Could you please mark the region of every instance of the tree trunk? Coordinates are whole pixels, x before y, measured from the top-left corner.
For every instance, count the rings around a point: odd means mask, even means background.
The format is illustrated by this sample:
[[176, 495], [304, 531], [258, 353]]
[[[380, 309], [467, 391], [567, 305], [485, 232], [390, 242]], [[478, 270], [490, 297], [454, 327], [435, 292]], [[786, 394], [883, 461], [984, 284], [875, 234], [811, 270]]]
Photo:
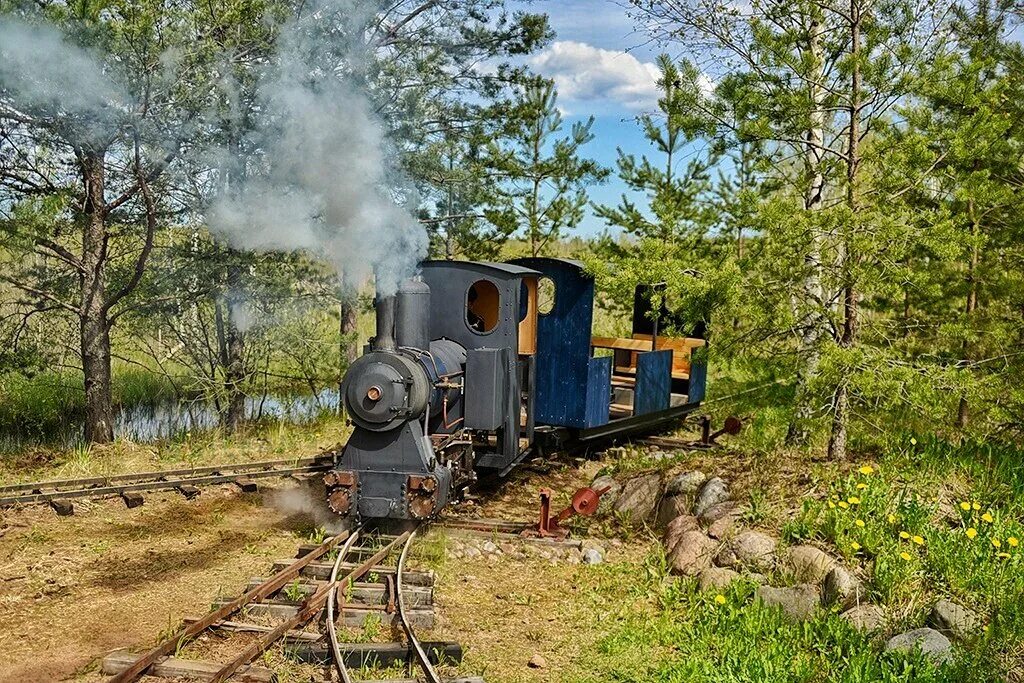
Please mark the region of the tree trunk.
[[[808, 387], [817, 375], [820, 358], [820, 340], [823, 334], [823, 315], [821, 309], [825, 300], [822, 281], [822, 260], [825, 247], [825, 237], [819, 228], [812, 226], [811, 243], [805, 256], [806, 275], [803, 285], [805, 304], [808, 310], [799, 346], [802, 364], [796, 375], [795, 409], [787, 431], [786, 444], [793, 446], [806, 444], [810, 436], [809, 424], [814, 412]], [[806, 132], [807, 141], [804, 152], [804, 161], [807, 183], [804, 198], [804, 210], [812, 213], [822, 207], [825, 180], [822, 168], [825, 119], [823, 104], [824, 93], [821, 87], [823, 62], [821, 55], [822, 30], [820, 20], [812, 17], [808, 31], [808, 55], [813, 65], [812, 76], [808, 79], [809, 97], [811, 107], [810, 126]]]
[[215, 306], [215, 311], [221, 369], [223, 374], [223, 389], [225, 393], [225, 400], [221, 408], [221, 426], [230, 433], [234, 433], [243, 425], [246, 418], [245, 412], [246, 394], [244, 385], [246, 377], [244, 354], [245, 348], [245, 338], [244, 325], [239, 318], [244, 302], [242, 291], [242, 266], [234, 261], [228, 265], [227, 282], [227, 292]]
[[[977, 272], [980, 262], [980, 249], [977, 242], [980, 234], [980, 225], [975, 214], [974, 202], [970, 201], [968, 205], [972, 223], [971, 232], [973, 239], [967, 277], [968, 289], [965, 305], [965, 313], [967, 325], [970, 326], [972, 317], [978, 306], [978, 293]], [[969, 413], [969, 405], [966, 397], [962, 395], [959, 401], [956, 424], [960, 428], [964, 428], [968, 425]], [[964, 362], [968, 363], [971, 359], [971, 351], [969, 339], [965, 339], [962, 343], [962, 351], [961, 355]]]
[[79, 150], [79, 157], [85, 192], [82, 221], [82, 265], [80, 277], [80, 323], [81, 355], [86, 400], [85, 439], [92, 443], [108, 443], [113, 441], [113, 415], [111, 381], [111, 368], [110, 323], [106, 302], [106, 270], [107, 252], [106, 209], [104, 197], [105, 185], [105, 149], [93, 150]]
[[[839, 344], [842, 349], [851, 349], [856, 342], [859, 319], [859, 293], [856, 285], [853, 264], [857, 257], [854, 248], [854, 234], [857, 230], [858, 212], [857, 184], [859, 165], [861, 71], [859, 62], [861, 14], [858, 0], [850, 0], [849, 8], [850, 24], [850, 47], [852, 60], [847, 153], [847, 201], [850, 217], [841, 243], [839, 269], [843, 279], [843, 326]], [[828, 452], [830, 459], [845, 460], [847, 453], [849, 410], [849, 371], [844, 368], [834, 394], [832, 407], [833, 417]]]

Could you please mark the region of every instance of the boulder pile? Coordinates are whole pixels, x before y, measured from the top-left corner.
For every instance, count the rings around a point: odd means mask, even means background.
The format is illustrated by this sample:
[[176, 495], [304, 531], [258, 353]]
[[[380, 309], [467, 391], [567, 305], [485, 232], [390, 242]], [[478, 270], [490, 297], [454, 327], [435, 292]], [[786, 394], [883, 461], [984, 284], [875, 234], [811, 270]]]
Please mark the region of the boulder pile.
[[[779, 608], [787, 618], [797, 621], [813, 618], [821, 610], [836, 610], [852, 627], [867, 632], [881, 632], [890, 626], [884, 608], [869, 602], [864, 578], [859, 569], [848, 567], [838, 558], [813, 545], [795, 545], [781, 550], [779, 540], [762, 530], [742, 528], [746, 508], [733, 499], [728, 481], [693, 469], [666, 479], [661, 472], [642, 472], [620, 480], [605, 475], [595, 480], [594, 487], [611, 487], [602, 500], [601, 509], [613, 513], [623, 524], [652, 526], [660, 530], [670, 570], [676, 576], [695, 578], [700, 591], [724, 591], [732, 582], [742, 579], [757, 584], [754, 601]], [[972, 610], [942, 598], [935, 603], [925, 626], [893, 635], [885, 644], [885, 650], [920, 650], [937, 664], [951, 658], [952, 639], [966, 639], [980, 632], [984, 620]], [[770, 585], [768, 576], [775, 578], [780, 585]]]

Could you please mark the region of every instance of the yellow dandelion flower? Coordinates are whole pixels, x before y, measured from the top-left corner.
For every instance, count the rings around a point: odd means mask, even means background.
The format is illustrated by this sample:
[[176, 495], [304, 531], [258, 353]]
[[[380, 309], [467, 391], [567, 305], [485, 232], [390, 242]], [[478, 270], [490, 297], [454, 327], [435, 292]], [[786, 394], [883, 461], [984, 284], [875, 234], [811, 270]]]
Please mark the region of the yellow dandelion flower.
[[727, 601], [725, 596], [721, 594], [717, 594], [714, 599], [717, 604], [722, 605], [726, 604]]
[[1015, 548], [1018, 547], [1019, 543], [1019, 539], [1016, 537], [1010, 536], [1012, 537], [1008, 537], [1007, 541], [1008, 545]]
[[991, 540], [991, 544], [996, 548], [1000, 548], [1002, 544], [999, 538], [994, 538], [992, 539]]
[[860, 528], [864, 528], [865, 527], [865, 523], [862, 519], [858, 519], [855, 521], [855, 525]]
[[910, 535], [908, 532], [904, 531], [899, 531], [899, 536], [900, 538], [905, 540], [910, 539]]
[[859, 468], [859, 473], [863, 475], [869, 475], [874, 472], [874, 468], [870, 465], [866, 465]]
[[990, 513], [986, 512], [981, 516], [982, 520], [989, 523], [993, 523], [994, 522], [994, 518]]
[[900, 557], [904, 560], [906, 561], [910, 561], [912, 559], [910, 554], [904, 551], [900, 553]]
[[960, 503], [960, 508], [964, 511], [970, 511], [971, 509], [971, 505], [969, 502], [965, 501]]
[[917, 443], [917, 442], [916, 438], [912, 437], [911, 437], [910, 441], [911, 445], [916, 445]]
[[976, 511], [980, 510], [981, 508], [980, 504], [976, 502], [972, 502], [972, 509]]
[[850, 496], [847, 500], [847, 502], [853, 505], [856, 505], [861, 503], [861, 499], [858, 497], [854, 496]]
[[868, 485], [864, 483], [858, 483], [856, 488], [859, 490], [866, 490], [868, 487]]
[[923, 545], [924, 543], [924, 539], [920, 535], [916, 535], [912, 537], [912, 542], [918, 545]]
[[966, 535], [972, 540], [977, 537], [978, 533], [976, 529], [973, 527], [966, 529]]
[[1005, 552], [999, 552], [996, 556], [1002, 559], [1008, 559], [1011, 557], [1009, 553]]
[[830, 509], [834, 509], [836, 508], [836, 504], [834, 502], [830, 501], [828, 501], [828, 506]]
[[846, 509], [849, 508], [849, 504], [845, 501], [841, 501], [838, 503], [838, 507], [842, 509]]
[[893, 514], [889, 514], [888, 517], [888, 522], [891, 524], [895, 524], [897, 520], [896, 516]]
[[862, 546], [859, 543], [855, 542], [851, 542], [851, 547], [855, 552], [860, 550]]

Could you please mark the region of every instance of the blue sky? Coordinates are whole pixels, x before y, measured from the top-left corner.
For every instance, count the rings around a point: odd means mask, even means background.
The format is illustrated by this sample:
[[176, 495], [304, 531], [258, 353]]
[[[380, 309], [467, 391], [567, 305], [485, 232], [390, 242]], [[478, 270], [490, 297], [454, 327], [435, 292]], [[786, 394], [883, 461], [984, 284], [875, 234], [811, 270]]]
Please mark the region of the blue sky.
[[[512, 2], [511, 7], [547, 13], [557, 35], [553, 44], [527, 61], [535, 71], [554, 80], [559, 91], [559, 104], [566, 114], [566, 129], [575, 120], [585, 119], [593, 114], [595, 140], [586, 147], [586, 155], [614, 170], [617, 146], [638, 156], [651, 150], [634, 119], [640, 113], [656, 108], [655, 61], [659, 46], [649, 45], [645, 36], [636, 32], [623, 7], [615, 0], [544, 0], [535, 2]], [[616, 204], [626, 187], [613, 174], [605, 184], [591, 189], [590, 199], [598, 203]], [[604, 223], [589, 213], [580, 229], [580, 234], [593, 235], [605, 228]]]

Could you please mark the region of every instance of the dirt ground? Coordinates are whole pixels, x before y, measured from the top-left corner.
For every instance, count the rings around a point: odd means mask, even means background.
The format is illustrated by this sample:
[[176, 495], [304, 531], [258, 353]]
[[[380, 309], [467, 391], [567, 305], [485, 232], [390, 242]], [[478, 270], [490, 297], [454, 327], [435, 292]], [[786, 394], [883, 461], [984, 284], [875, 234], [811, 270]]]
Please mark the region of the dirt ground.
[[[0, 681], [98, 680], [96, 669], [103, 653], [126, 646], [145, 646], [168, 634], [185, 617], [203, 615], [217, 597], [238, 595], [250, 577], [265, 575], [275, 557], [289, 557], [314, 527], [310, 517], [281, 502], [291, 499], [267, 488], [258, 494], [242, 494], [230, 487], [206, 488], [198, 499], [188, 502], [176, 493], [148, 495], [144, 506], [127, 511], [119, 499], [77, 504], [75, 516], [61, 518], [45, 507], [28, 508], [0, 518]], [[458, 640], [465, 646], [466, 658], [458, 673], [483, 675], [496, 683], [563, 681], [585, 668], [586, 652], [596, 646], [602, 613], [623, 607], [608, 598], [606, 569], [541, 559], [457, 560], [442, 553], [429, 564], [438, 574], [439, 627], [422, 637]], [[521, 468], [507, 483], [462, 510], [479, 516], [521, 520], [536, 516], [538, 490], [542, 485], [556, 490], [555, 509], [567, 504], [573, 490], [590, 482], [601, 466], [599, 462], [569, 459], [565, 463]], [[604, 537], [604, 527], [593, 526], [590, 534], [607, 552], [609, 567], [639, 568], [656, 546], [654, 536], [638, 534], [625, 543]], [[272, 653], [261, 662], [280, 670], [282, 680], [310, 680], [311, 667], [291, 668]], [[427, 543], [444, 548], [448, 531], [435, 530]], [[536, 653], [548, 660], [545, 668], [529, 668], [526, 662]], [[221, 649], [220, 641], [206, 644], [205, 653]], [[698, 453], [692, 463], [677, 463], [678, 467], [701, 464]]]
[[276, 555], [291, 556], [310, 522], [306, 516], [264, 504], [264, 494], [240, 494], [227, 487], [205, 489], [197, 500], [187, 501], [177, 494], [149, 495], [144, 506], [129, 510], [118, 499], [78, 505], [73, 517], [58, 517], [47, 508], [38, 507], [7, 515], [0, 522], [0, 610], [0, 682], [59, 681], [86, 672], [102, 653], [128, 645], [149, 643], [187, 617], [204, 614], [218, 596], [237, 594], [249, 577], [265, 572]]

